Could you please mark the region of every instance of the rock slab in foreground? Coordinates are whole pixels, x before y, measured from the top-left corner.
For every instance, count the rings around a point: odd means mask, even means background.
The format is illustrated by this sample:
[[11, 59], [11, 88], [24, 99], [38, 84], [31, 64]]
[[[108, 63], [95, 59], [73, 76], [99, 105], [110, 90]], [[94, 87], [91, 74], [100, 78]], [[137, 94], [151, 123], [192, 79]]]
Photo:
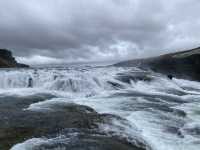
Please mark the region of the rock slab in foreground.
[[150, 69], [156, 72], [157, 72], [169, 75], [170, 74], [176, 77], [181, 78], [195, 80], [200, 81], [200, 47], [194, 49], [180, 52], [172, 53], [155, 57], [143, 59], [139, 59], [126, 61], [115, 64], [115, 66], [132, 67], [139, 67], [145, 69]]
[[19, 68], [28, 67], [28, 65], [18, 63], [13, 56], [11, 51], [10, 51], [6, 49], [0, 49], [0, 68], [10, 68], [17, 67]]
[[[26, 97], [16, 97], [12, 96], [0, 97], [0, 150], [9, 150], [14, 144], [21, 143], [34, 138], [51, 139], [55, 140], [46, 140], [51, 142], [45, 142], [40, 144], [32, 149], [32, 147], [24, 149], [29, 150], [52, 150], [56, 149], [85, 150], [93, 149], [91, 150], [144, 150], [143, 148], [139, 148], [129, 143], [125, 140], [122, 140], [117, 137], [112, 137], [98, 131], [98, 123], [102, 123], [104, 116], [97, 113], [91, 108], [86, 106], [69, 103], [65, 104], [60, 103], [49, 106], [47, 110], [39, 109], [35, 111], [27, 109], [31, 103], [35, 103], [42, 102], [48, 99], [54, 98], [53, 95], [36, 94], [38, 95], [34, 95]], [[63, 138], [57, 140], [56, 137], [59, 137], [61, 134]]]

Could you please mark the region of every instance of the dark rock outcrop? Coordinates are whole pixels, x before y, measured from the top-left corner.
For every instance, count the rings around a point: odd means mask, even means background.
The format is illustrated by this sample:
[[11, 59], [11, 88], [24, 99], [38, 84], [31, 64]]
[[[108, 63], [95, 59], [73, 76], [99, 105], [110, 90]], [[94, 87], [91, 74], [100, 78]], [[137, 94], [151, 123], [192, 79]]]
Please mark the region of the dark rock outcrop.
[[[10, 97], [4, 96], [0, 97], [0, 149], [5, 150], [9, 150], [14, 144], [21, 143], [27, 140], [34, 138], [55, 139], [55, 141], [49, 142], [51, 143], [46, 142], [33, 148], [35, 150], [50, 150], [59, 149], [82, 150], [87, 150], [91, 149], [96, 150], [116, 150], [114, 149], [123, 150], [144, 150], [144, 148], [139, 148], [125, 140], [119, 138], [114, 136], [108, 136], [98, 130], [98, 124], [104, 122], [105, 115], [98, 114], [96, 111], [89, 107], [81, 105], [70, 103], [55, 103], [48, 106], [49, 109], [34, 110], [30, 110], [26, 109], [30, 104], [44, 101], [55, 97], [52, 95], [39, 94], [35, 95], [18, 97], [8, 96]], [[63, 138], [58, 138], [61, 140], [56, 140], [56, 136], [57, 137], [62, 135]]]
[[162, 73], [167, 75], [171, 75], [175, 77], [194, 80], [200, 81], [200, 47], [194, 49], [180, 52], [172, 53], [155, 57], [150, 58], [142, 59], [131, 60], [115, 64], [115, 66], [133, 67], [139, 67], [145, 69], [150, 69], [156, 72]]
[[125, 73], [121, 73], [117, 74], [117, 75], [116, 79], [122, 82], [130, 84], [132, 80], [133, 81], [135, 82], [140, 81], [145, 81], [149, 82], [153, 80], [153, 77], [149, 75], [151, 74], [148, 72], [127, 72]]
[[28, 65], [18, 63], [13, 56], [11, 51], [10, 51], [6, 49], [0, 49], [0, 68], [8, 68], [17, 67], [21, 68], [28, 67]]

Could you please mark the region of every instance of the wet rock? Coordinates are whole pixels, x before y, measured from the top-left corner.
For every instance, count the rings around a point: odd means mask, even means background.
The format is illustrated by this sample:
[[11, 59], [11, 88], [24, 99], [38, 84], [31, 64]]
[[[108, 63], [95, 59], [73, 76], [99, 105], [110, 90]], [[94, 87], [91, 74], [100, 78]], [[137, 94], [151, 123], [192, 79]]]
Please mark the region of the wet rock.
[[48, 99], [56, 98], [57, 97], [51, 94], [43, 94], [37, 93], [37, 96], [36, 94], [25, 96], [15, 96], [17, 95], [9, 96], [0, 96], [0, 115], [3, 111], [5, 113], [9, 113], [13, 111], [14, 112], [20, 111], [25, 108], [26, 108], [31, 104], [47, 100]]
[[52, 105], [49, 105], [50, 111], [48, 110], [41, 111], [25, 109], [34, 102], [40, 102], [52, 97], [52, 95], [47, 96], [42, 95], [38, 96], [31, 96], [31, 98], [26, 97], [22, 98], [18, 98], [11, 100], [11, 96], [6, 100], [10, 99], [10, 102], [4, 103], [3, 97], [0, 101], [0, 149], [4, 150], [8, 150], [16, 144], [21, 143], [32, 138], [39, 138], [44, 137], [49, 138], [53, 136], [51, 135], [57, 136], [62, 135], [69, 136], [71, 139], [73, 132], [77, 137], [70, 142], [72, 143], [62, 143], [56, 142], [43, 144], [35, 148], [35, 150], [52, 150], [56, 148], [60, 148], [74, 150], [86, 150], [90, 149], [95, 150], [112, 150], [116, 149], [123, 150], [140, 150], [140, 149], [129, 143], [116, 137], [108, 137], [105, 133], [96, 132], [98, 128], [98, 124], [104, 122], [103, 119], [104, 115], [99, 114], [91, 108], [86, 106], [73, 104], [74, 103], [60, 103]]
[[171, 126], [168, 126], [166, 130], [168, 132], [172, 134], [176, 134], [179, 138], [184, 138], [184, 135], [181, 133], [180, 128]]
[[1, 121], [0, 128], [0, 138], [1, 144], [0, 149], [5, 149], [5, 150], [9, 148], [14, 144], [21, 142], [32, 137], [40, 137], [45, 136], [49, 134], [55, 133], [59, 133], [61, 131], [66, 128], [86, 128], [91, 129], [97, 127], [96, 123], [100, 121], [100, 117], [97, 113], [93, 111], [89, 113], [87, 112], [88, 108], [84, 106], [72, 105], [68, 105], [70, 106], [64, 107], [58, 111], [42, 112], [20, 111], [16, 112], [14, 111], [7, 113], [1, 114], [0, 123]]
[[[116, 137], [110, 137], [97, 131], [98, 130], [78, 129], [66, 129], [59, 133], [63, 136], [57, 137], [51, 137], [53, 136], [48, 137], [48, 140], [42, 139], [40, 144], [37, 144], [37, 146], [30, 147], [32, 146], [27, 145], [28, 149], [27, 150], [31, 149], [32, 150], [52, 150], [56, 149], [71, 150], [116, 150], [143, 150], [143, 148], [139, 148], [126, 141], [120, 140]], [[30, 144], [31, 143], [30, 141], [32, 140], [29, 140]], [[35, 140], [31, 141], [34, 142], [34, 141]], [[26, 144], [26, 143], [27, 142], [23, 143]]]
[[134, 82], [141, 81], [145, 81], [149, 82], [153, 80], [153, 77], [149, 75], [151, 74], [147, 72], [126, 72], [128, 73], [123, 73], [117, 74], [117, 75], [116, 79], [122, 82], [130, 84], [132, 80]]
[[195, 125], [190, 127], [185, 127], [183, 128], [183, 132], [189, 135], [193, 136], [197, 138], [200, 138], [200, 126], [199, 125]]
[[187, 116], [186, 112], [182, 111], [184, 110], [173, 109], [173, 111], [172, 111], [174, 115], [176, 115], [182, 117], [186, 117]]
[[123, 89], [124, 87], [124, 86], [116, 82], [111, 81], [107, 81], [107, 83], [111, 85], [114, 89]]
[[171, 81], [173, 79], [173, 75], [169, 74], [171, 75], [167, 75], [167, 76]]

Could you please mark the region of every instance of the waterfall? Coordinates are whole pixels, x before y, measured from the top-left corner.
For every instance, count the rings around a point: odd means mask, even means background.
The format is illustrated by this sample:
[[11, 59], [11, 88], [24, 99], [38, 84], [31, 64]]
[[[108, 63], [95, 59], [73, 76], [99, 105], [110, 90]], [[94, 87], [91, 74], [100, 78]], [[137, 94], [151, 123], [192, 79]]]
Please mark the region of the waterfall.
[[104, 70], [99, 69], [99, 72], [98, 69], [94, 72], [92, 71], [88, 71], [76, 70], [70, 71], [67, 69], [37, 69], [39, 70], [33, 69], [29, 69], [25, 70], [1, 70], [0, 77], [0, 89], [23, 88], [38, 88], [47, 90], [51, 90], [64, 91], [77, 93], [80, 92], [85, 92], [83, 93], [91, 92], [93, 93], [104, 90], [112, 90], [117, 88], [115, 86], [123, 87], [122, 83], [114, 78], [118, 71], [118, 70], [113, 71], [115, 72], [104, 72]]

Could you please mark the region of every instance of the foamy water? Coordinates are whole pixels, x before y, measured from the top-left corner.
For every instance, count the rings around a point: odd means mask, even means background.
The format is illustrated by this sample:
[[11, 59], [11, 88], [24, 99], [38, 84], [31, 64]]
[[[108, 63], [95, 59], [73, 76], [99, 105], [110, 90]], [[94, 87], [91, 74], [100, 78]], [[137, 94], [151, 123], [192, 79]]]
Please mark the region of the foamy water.
[[[139, 74], [145, 71], [135, 68], [96, 67], [72, 67], [68, 68], [52, 68], [16, 70], [2, 70], [0, 74], [0, 96], [6, 95], [23, 96], [27, 96], [40, 93], [51, 94], [56, 95], [56, 98], [47, 99], [41, 102], [31, 104], [26, 110], [35, 111], [41, 111], [52, 110], [54, 105], [61, 104], [74, 103], [89, 106], [96, 110], [99, 113], [107, 113], [122, 117], [125, 122], [122, 122], [113, 118], [113, 124], [100, 124], [99, 129], [105, 132], [113, 131], [116, 135], [125, 137], [131, 142], [140, 141], [146, 144], [149, 149], [156, 150], [199, 150], [200, 146], [200, 83], [192, 81], [177, 79], [170, 80], [162, 75], [149, 72], [145, 75], [152, 80], [142, 80], [127, 76], [135, 73]], [[58, 140], [62, 140], [66, 143], [68, 139], [61, 137], [53, 139], [46, 139], [41, 137], [36, 139], [30, 139], [14, 146], [13, 146], [12, 150], [31, 150], [35, 147], [43, 143]], [[118, 77], [124, 76], [122, 80]]]

